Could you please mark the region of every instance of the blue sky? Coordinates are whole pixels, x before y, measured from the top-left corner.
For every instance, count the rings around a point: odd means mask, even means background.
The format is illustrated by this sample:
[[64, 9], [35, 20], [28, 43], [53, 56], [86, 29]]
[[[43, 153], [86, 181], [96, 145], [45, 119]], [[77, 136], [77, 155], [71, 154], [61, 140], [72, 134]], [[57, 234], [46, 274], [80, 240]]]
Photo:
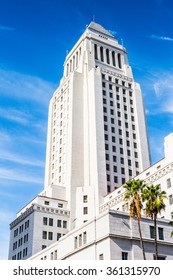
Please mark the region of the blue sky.
[[67, 51], [70, 51], [74, 44], [94, 17], [95, 21], [114, 33], [118, 40], [123, 42], [128, 52], [129, 63], [132, 67], [135, 80], [140, 83], [144, 98], [152, 160], [153, 164], [164, 156], [163, 149], [164, 137], [173, 131], [173, 8], [173, 2], [169, 0], [126, 0], [122, 1], [112, 0], [107, 2], [102, 0], [89, 1], [69, 0], [60, 1], [52, 0], [0, 0], [0, 183], [0, 195], [1, 199], [0, 212], [0, 259], [6, 259], [8, 255], [9, 229], [9, 224], [15, 217], [17, 211], [43, 189], [46, 142], [48, 107], [49, 101], [63, 74], [63, 65]]

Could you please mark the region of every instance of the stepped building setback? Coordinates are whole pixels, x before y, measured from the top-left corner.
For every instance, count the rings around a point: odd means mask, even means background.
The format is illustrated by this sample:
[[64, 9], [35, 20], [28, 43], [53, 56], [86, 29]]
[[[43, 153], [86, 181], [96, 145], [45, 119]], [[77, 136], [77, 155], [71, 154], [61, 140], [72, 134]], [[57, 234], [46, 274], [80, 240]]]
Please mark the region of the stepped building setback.
[[[133, 178], [145, 179], [147, 183], [159, 183], [164, 190], [169, 191], [169, 197], [167, 210], [158, 222], [159, 240], [159, 254], [161, 259], [173, 259], [173, 240], [170, 236], [171, 228], [168, 221], [173, 217], [173, 192], [171, 182], [173, 182], [173, 164], [172, 160], [173, 148], [173, 133], [165, 139], [165, 158], [155, 165], [151, 166], [144, 106], [140, 86], [134, 80], [131, 68], [128, 62], [126, 49], [113, 37], [111, 33], [95, 22], [91, 22], [66, 58], [64, 65], [64, 74], [59, 85], [50, 102], [48, 124], [45, 181], [44, 189], [41, 193], [18, 212], [17, 217], [10, 225], [11, 232], [9, 254], [9, 259], [142, 259], [142, 256], [136, 222], [131, 220], [128, 213], [128, 203], [124, 204], [122, 184]], [[147, 259], [154, 259], [153, 237], [150, 235], [153, 224], [152, 220], [143, 217], [142, 222]]]

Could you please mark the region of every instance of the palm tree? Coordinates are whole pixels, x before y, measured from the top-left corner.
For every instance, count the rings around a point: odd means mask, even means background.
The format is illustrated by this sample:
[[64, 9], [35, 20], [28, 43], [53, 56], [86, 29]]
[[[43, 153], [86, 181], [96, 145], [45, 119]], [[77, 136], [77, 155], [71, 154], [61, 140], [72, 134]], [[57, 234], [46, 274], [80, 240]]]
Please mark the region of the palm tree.
[[137, 180], [133, 179], [133, 180], [126, 182], [127, 183], [123, 186], [126, 190], [125, 194], [124, 195], [125, 200], [129, 200], [130, 198], [130, 217], [135, 218], [137, 218], [138, 224], [138, 228], [140, 237], [140, 241], [143, 255], [143, 259], [146, 260], [145, 252], [144, 248], [144, 244], [142, 236], [141, 228], [140, 224], [141, 216], [142, 207], [143, 208], [141, 196], [142, 191], [145, 186], [145, 184], [143, 180]]
[[157, 234], [157, 220], [158, 214], [160, 214], [163, 209], [164, 211], [166, 206], [163, 200], [165, 197], [166, 199], [166, 192], [160, 190], [160, 185], [155, 185], [157, 186], [151, 185], [150, 186], [146, 186], [143, 190], [142, 195], [142, 199], [145, 203], [146, 201], [146, 209], [145, 207], [146, 215], [147, 217], [151, 217], [154, 221], [154, 230], [155, 256], [156, 261], [158, 258], [158, 253]]

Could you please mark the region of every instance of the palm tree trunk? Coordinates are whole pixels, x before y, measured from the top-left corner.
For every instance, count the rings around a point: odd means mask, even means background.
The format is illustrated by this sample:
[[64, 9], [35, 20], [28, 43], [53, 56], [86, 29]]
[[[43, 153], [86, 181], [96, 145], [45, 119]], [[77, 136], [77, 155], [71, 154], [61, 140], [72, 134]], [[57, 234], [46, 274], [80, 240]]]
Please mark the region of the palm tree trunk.
[[145, 252], [144, 248], [144, 244], [142, 236], [141, 228], [140, 224], [140, 220], [141, 219], [137, 218], [138, 222], [138, 227], [140, 238], [141, 247], [143, 255], [143, 259], [146, 260]]
[[157, 214], [154, 214], [154, 233], [155, 247], [155, 258], [157, 261], [158, 257], [158, 251], [157, 236]]

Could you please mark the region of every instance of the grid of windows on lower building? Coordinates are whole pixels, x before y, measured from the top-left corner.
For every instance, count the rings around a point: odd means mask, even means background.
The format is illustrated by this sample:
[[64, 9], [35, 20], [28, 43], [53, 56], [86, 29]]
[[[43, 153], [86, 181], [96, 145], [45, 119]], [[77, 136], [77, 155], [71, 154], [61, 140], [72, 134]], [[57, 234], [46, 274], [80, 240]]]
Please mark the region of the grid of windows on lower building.
[[22, 232], [28, 228], [29, 228], [29, 220], [26, 221], [26, 222], [19, 226], [19, 228], [16, 228], [14, 231], [14, 237], [18, 236], [18, 234], [22, 233]]

